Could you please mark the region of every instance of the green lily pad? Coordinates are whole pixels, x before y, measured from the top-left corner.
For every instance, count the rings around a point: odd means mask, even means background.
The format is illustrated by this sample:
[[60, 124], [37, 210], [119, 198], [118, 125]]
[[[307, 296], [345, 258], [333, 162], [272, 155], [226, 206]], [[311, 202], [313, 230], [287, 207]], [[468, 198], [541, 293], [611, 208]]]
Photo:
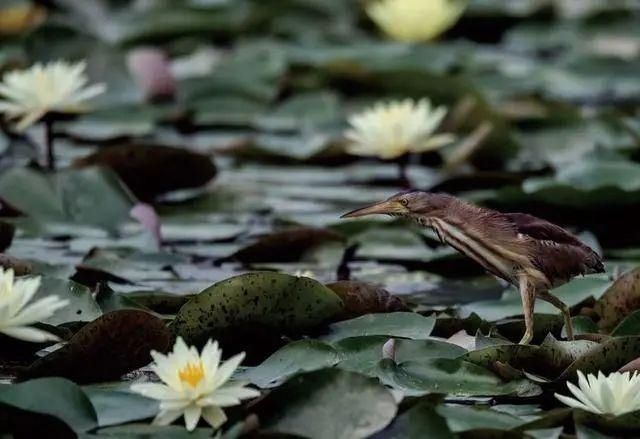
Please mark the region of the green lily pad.
[[611, 332], [611, 336], [636, 336], [640, 335], [640, 310], [637, 310], [626, 316]]
[[61, 378], [41, 378], [18, 384], [0, 386], [0, 404], [40, 414], [49, 415], [61, 420], [77, 433], [85, 432], [98, 426], [98, 419], [94, 408], [90, 400], [80, 387], [68, 380]]
[[513, 381], [505, 383], [497, 376], [483, 367], [461, 359], [432, 358], [421, 361], [409, 361], [399, 364], [387, 359], [382, 360], [379, 364], [379, 376], [382, 382], [394, 388], [402, 391], [407, 395], [420, 396], [429, 393], [443, 393], [462, 396], [506, 395], [532, 396], [540, 393], [538, 386], [526, 380]]
[[0, 197], [31, 218], [41, 223], [56, 222], [68, 222], [99, 227], [111, 231], [116, 231], [119, 226], [129, 220], [129, 212], [133, 205], [130, 197], [115, 174], [108, 170], [99, 168], [91, 169], [61, 171], [55, 174], [46, 174], [26, 168], [13, 168], [0, 175]]
[[121, 424], [144, 419], [153, 418], [157, 413], [159, 409], [159, 402], [149, 399], [133, 393], [102, 388], [94, 386], [84, 386], [83, 390], [90, 400], [95, 409], [97, 414], [99, 427], [103, 427]]
[[422, 439], [426, 437], [437, 439], [453, 439], [455, 436], [449, 428], [444, 417], [438, 414], [432, 403], [425, 401], [417, 404], [397, 417], [391, 425], [386, 429], [373, 438], [376, 439]]
[[299, 331], [311, 328], [339, 314], [342, 310], [342, 302], [331, 290], [312, 279], [268, 272], [258, 272], [237, 276], [215, 284], [192, 298], [181, 308], [173, 322], [172, 328], [174, 333], [183, 337], [191, 343], [203, 343], [210, 337], [216, 339], [238, 335], [240, 331], [255, 333], [263, 331]]
[[[590, 297], [599, 298], [606, 290], [611, 285], [611, 281], [603, 277], [593, 276], [577, 278], [568, 283], [550, 291], [568, 305], [573, 306]], [[509, 291], [504, 294], [503, 298], [497, 301], [493, 300], [489, 301], [474, 302], [463, 306], [461, 312], [464, 314], [474, 312], [482, 318], [489, 321], [493, 321], [512, 316], [522, 315], [522, 304], [520, 296], [514, 291]], [[543, 314], [559, 314], [560, 311], [549, 303], [538, 300], [536, 303], [535, 312]]]
[[[341, 357], [337, 367], [362, 373], [373, 376], [377, 375], [378, 364], [383, 358], [383, 347], [390, 339], [386, 336], [364, 336], [343, 339], [333, 344]], [[453, 344], [437, 339], [418, 340], [404, 339], [393, 339], [394, 360], [399, 363], [407, 361], [421, 361], [434, 358], [456, 358], [466, 353], [465, 349]]]
[[261, 387], [271, 387], [279, 385], [282, 380], [300, 372], [316, 370], [335, 365], [340, 358], [337, 350], [330, 345], [316, 340], [301, 340], [289, 344], [278, 350], [258, 366], [244, 370], [239, 376], [239, 378], [248, 380]]
[[323, 338], [329, 341], [335, 341], [352, 337], [376, 335], [414, 339], [427, 339], [431, 333], [435, 324], [435, 318], [431, 317], [425, 317], [417, 313], [403, 312], [393, 312], [395, 313], [375, 314], [369, 314], [349, 320], [335, 323], [329, 326], [330, 333]]
[[41, 284], [33, 299], [34, 301], [51, 295], [56, 295], [62, 299], [69, 300], [70, 304], [56, 311], [51, 317], [48, 318], [43, 322], [54, 325], [58, 325], [70, 322], [91, 321], [103, 315], [100, 307], [93, 297], [90, 290], [86, 287], [73, 281], [44, 276], [41, 279]]
[[445, 418], [448, 426], [453, 432], [458, 433], [471, 430], [482, 429], [494, 429], [509, 430], [517, 427], [526, 422], [518, 417], [483, 406], [473, 407], [464, 406], [449, 404], [436, 406], [436, 413]]
[[296, 435], [321, 439], [342, 439], [363, 438], [383, 429], [395, 416], [397, 408], [393, 397], [387, 389], [373, 379], [358, 374], [337, 369], [325, 369], [295, 376], [266, 397], [258, 409], [262, 425], [267, 432]]

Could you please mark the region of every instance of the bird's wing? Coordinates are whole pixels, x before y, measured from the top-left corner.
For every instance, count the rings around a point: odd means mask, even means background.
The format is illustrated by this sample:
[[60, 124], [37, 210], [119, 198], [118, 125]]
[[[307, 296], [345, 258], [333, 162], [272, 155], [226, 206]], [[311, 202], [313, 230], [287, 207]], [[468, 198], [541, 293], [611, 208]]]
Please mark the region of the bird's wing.
[[516, 228], [517, 232], [528, 236], [536, 240], [553, 242], [561, 244], [567, 244], [579, 246], [586, 246], [578, 238], [561, 227], [547, 221], [528, 214], [518, 213], [506, 213], [505, 216], [513, 223]]
[[576, 237], [559, 226], [531, 215], [518, 213], [505, 214], [513, 223], [519, 233], [532, 238], [536, 249], [534, 253], [534, 264], [550, 279], [555, 279], [557, 284], [576, 275], [600, 272], [604, 272], [604, 267], [599, 255]]

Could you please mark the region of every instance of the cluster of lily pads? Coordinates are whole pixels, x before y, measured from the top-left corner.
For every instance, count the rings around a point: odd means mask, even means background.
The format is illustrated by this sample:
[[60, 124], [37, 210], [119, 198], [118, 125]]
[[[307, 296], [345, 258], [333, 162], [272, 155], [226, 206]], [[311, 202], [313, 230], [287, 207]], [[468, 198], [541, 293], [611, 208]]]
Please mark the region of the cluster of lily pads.
[[[637, 72], [640, 40], [636, 34], [638, 10], [632, 2], [407, 0], [305, 0], [167, 1], [54, 1], [55, 8], [24, 0], [0, 4], [0, 266], [0, 431], [24, 437], [254, 437], [281, 435], [318, 438], [455, 437], [632, 437], [640, 432], [640, 273], [639, 268], [640, 134]], [[520, 296], [438, 241], [431, 232], [395, 219], [339, 220], [340, 213], [409, 187], [449, 192], [495, 208], [532, 212], [568, 227], [605, 254], [607, 273], [574, 280], [553, 292], [571, 306], [577, 339], [566, 342], [562, 317], [549, 304], [537, 303], [533, 345], [516, 345], [524, 332]]]

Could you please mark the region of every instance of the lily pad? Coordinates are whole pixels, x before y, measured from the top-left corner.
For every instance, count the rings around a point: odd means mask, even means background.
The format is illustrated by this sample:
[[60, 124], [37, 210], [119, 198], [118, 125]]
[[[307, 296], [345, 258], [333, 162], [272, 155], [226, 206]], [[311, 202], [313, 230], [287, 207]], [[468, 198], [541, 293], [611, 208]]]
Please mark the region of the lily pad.
[[345, 317], [349, 318], [371, 313], [378, 313], [404, 311], [408, 311], [408, 307], [401, 298], [390, 294], [387, 290], [378, 286], [364, 282], [352, 281], [340, 281], [325, 285], [336, 293], [343, 300], [345, 311]]
[[311, 328], [339, 314], [342, 310], [342, 301], [329, 289], [313, 279], [268, 272], [257, 272], [238, 276], [215, 284], [192, 298], [178, 312], [172, 326], [174, 333], [183, 337], [191, 343], [204, 343], [208, 338], [221, 339], [239, 335], [240, 330], [254, 334], [262, 331], [281, 332], [294, 332]]
[[90, 400], [80, 387], [68, 380], [61, 378], [42, 378], [18, 384], [0, 386], [0, 404], [40, 414], [49, 415], [61, 420], [77, 433], [85, 432], [98, 426], [98, 419], [94, 408]]
[[101, 166], [112, 169], [133, 192], [137, 197], [143, 200], [150, 200], [160, 194], [174, 190], [202, 186], [215, 177], [217, 170], [211, 158], [185, 149], [161, 145], [133, 144], [123, 144], [118, 146], [106, 147], [91, 155], [76, 161], [73, 165], [78, 168]]
[[599, 299], [594, 307], [594, 311], [600, 318], [597, 325], [602, 329], [607, 330], [611, 330], [623, 320], [628, 315], [640, 307], [640, 267], [626, 273], [615, 281], [605, 292]]
[[296, 228], [290, 228], [275, 232], [260, 238], [258, 241], [243, 248], [234, 253], [230, 258], [245, 263], [276, 262], [298, 262], [306, 253], [319, 246], [329, 242], [344, 242], [345, 238], [341, 235], [328, 229], [304, 227], [298, 227]]
[[405, 312], [393, 312], [395, 313], [377, 314], [369, 314], [349, 320], [335, 323], [329, 326], [330, 333], [323, 338], [329, 341], [335, 341], [351, 337], [377, 335], [414, 339], [427, 339], [431, 333], [435, 324], [435, 319], [432, 317], [425, 317], [417, 313]]
[[617, 370], [632, 360], [640, 356], [640, 337], [634, 336], [632, 337], [615, 337], [593, 348], [589, 352], [577, 359], [568, 367], [563, 372], [559, 379], [567, 379], [574, 380], [577, 376], [578, 369], [585, 374], [601, 371], [606, 374]]
[[296, 435], [321, 439], [349, 439], [364, 438], [384, 428], [395, 416], [397, 408], [393, 397], [387, 389], [373, 379], [358, 374], [337, 369], [326, 369], [299, 375], [291, 379], [267, 396], [258, 409], [262, 425], [267, 432]]
[[616, 327], [615, 327], [611, 333], [612, 336], [636, 336], [640, 335], [640, 310], [637, 310], [626, 316]]
[[289, 344], [285, 346], [277, 351], [258, 366], [247, 369], [241, 373], [240, 378], [248, 380], [261, 387], [271, 387], [279, 385], [282, 380], [300, 372], [316, 370], [335, 365], [339, 361], [340, 357], [338, 351], [330, 345], [316, 340], [301, 340]]
[[497, 376], [483, 367], [461, 359], [448, 359], [434, 358], [421, 361], [409, 361], [399, 364], [387, 359], [382, 360], [379, 364], [379, 377], [383, 383], [401, 391], [406, 395], [419, 396], [429, 393], [442, 393], [462, 396], [503, 395], [533, 396], [540, 393], [539, 388], [534, 384], [526, 380], [512, 381], [506, 384]]
[[452, 439], [455, 437], [449, 428], [444, 417], [437, 413], [432, 403], [428, 401], [424, 401], [417, 404], [397, 417], [389, 427], [374, 437], [374, 439], [422, 439], [426, 437], [437, 439]]
[[68, 222], [99, 227], [113, 232], [129, 218], [129, 212], [133, 204], [131, 198], [115, 174], [105, 169], [66, 170], [50, 175], [26, 168], [13, 168], [0, 175], [0, 197], [14, 207], [36, 221], [44, 223], [53, 222]]
[[86, 386], [82, 388], [95, 408], [97, 413], [99, 427], [103, 427], [155, 417], [159, 409], [158, 402], [133, 393], [114, 390], [92, 386]]
[[163, 321], [146, 312], [137, 310], [121, 310], [111, 312], [85, 326], [72, 337], [67, 344], [50, 354], [36, 361], [21, 374], [22, 379], [47, 376], [56, 376], [65, 377], [79, 383], [91, 383], [117, 379], [126, 373], [148, 364], [151, 360], [150, 350], [165, 352], [169, 346], [170, 334]]

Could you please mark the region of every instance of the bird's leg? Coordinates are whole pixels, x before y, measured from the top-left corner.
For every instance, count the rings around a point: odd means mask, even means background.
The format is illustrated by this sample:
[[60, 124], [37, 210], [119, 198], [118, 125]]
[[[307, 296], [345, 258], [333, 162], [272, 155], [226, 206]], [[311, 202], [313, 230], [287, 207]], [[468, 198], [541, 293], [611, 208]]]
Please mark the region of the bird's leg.
[[537, 297], [551, 304], [557, 308], [561, 311], [564, 317], [568, 340], [574, 340], [574, 336], [571, 318], [570, 311], [569, 307], [557, 297], [553, 295], [547, 291], [543, 291], [538, 293]]
[[525, 322], [525, 332], [519, 344], [529, 344], [533, 338], [534, 321], [533, 317], [534, 313], [535, 299], [536, 296], [534, 288], [526, 276], [520, 276], [519, 281], [519, 288], [523, 306], [523, 311]]

